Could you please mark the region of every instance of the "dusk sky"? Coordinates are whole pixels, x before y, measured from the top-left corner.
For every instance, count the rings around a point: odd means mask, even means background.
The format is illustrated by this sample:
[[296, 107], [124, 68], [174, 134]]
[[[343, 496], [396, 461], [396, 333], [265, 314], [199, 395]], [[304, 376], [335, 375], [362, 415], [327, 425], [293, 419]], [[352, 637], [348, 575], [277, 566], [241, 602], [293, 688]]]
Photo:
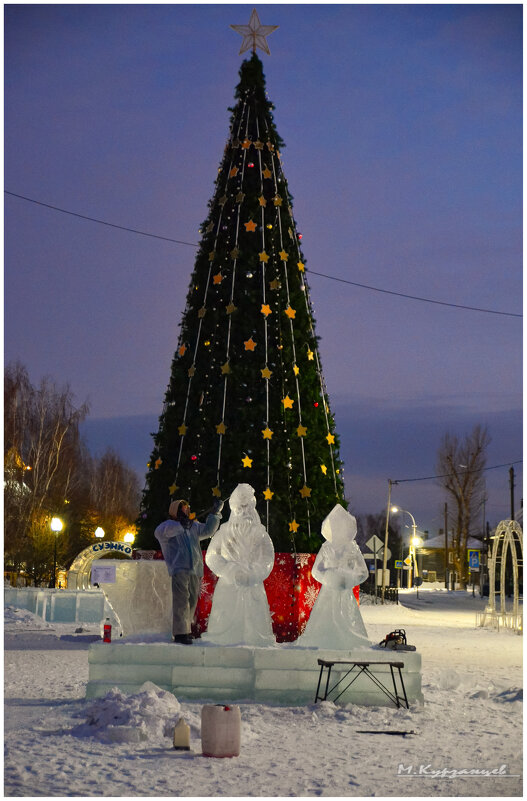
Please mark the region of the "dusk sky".
[[[510, 515], [508, 466], [522, 459], [522, 320], [522, 260], [522, 5], [256, 5], [262, 24], [280, 26], [268, 39], [271, 55], [260, 52], [278, 131], [285, 142], [283, 164], [308, 270], [395, 293], [506, 313], [494, 314], [417, 301], [308, 274], [325, 379], [342, 444], [347, 496], [355, 513], [382, 511], [386, 507], [388, 480], [435, 476], [437, 448], [447, 430], [463, 436], [479, 423], [488, 425], [492, 441], [488, 452], [487, 471], [487, 518], [492, 525]], [[5, 194], [5, 362], [21, 360], [35, 384], [46, 374], [70, 385], [79, 404], [88, 399], [92, 410], [83, 431], [93, 453], [112, 445], [143, 479], [167, 384], [199, 235], [225, 144], [239, 67], [241, 38], [229, 25], [248, 23], [253, 5], [20, 5], [5, 5], [5, 190], [79, 214], [191, 244], [178, 244], [101, 225]], [[443, 492], [434, 480], [402, 483], [393, 488], [392, 499], [434, 535], [442, 524]], [[516, 464], [516, 507], [522, 496], [522, 464]]]

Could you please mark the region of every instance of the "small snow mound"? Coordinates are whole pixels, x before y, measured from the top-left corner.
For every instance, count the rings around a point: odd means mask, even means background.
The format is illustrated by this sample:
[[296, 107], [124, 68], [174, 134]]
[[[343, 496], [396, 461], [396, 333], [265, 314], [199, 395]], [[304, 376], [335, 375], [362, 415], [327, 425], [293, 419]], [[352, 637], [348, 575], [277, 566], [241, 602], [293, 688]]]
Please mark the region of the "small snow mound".
[[484, 689], [482, 689], [470, 694], [470, 698], [473, 699], [487, 699], [489, 698], [489, 694], [488, 690]]
[[[179, 700], [171, 693], [163, 690], [151, 682], [145, 682], [138, 693], [128, 695], [117, 688], [112, 688], [106, 695], [91, 702], [78, 715], [86, 718], [85, 722], [74, 727], [70, 733], [78, 738], [92, 737], [103, 743], [135, 743], [147, 740], [155, 740], [166, 744], [166, 738], [171, 738], [174, 727], [182, 715]], [[200, 721], [195, 714], [190, 713], [183, 716], [196, 735], [200, 729]]]
[[38, 629], [43, 630], [53, 628], [50, 624], [31, 612], [25, 609], [21, 609], [12, 605], [6, 605], [4, 608], [4, 627], [6, 631], [29, 629], [33, 630]]

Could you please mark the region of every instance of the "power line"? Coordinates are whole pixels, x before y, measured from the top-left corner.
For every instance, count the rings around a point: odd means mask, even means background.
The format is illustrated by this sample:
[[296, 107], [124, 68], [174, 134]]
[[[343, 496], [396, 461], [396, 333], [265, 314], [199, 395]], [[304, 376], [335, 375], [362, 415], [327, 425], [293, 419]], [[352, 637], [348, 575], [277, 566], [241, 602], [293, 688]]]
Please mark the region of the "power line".
[[46, 203], [12, 192], [4, 190], [5, 194], [13, 196], [31, 203], [82, 219], [126, 231], [143, 236], [162, 240], [193, 247], [198, 247], [197, 243], [191, 243], [175, 239], [146, 232], [112, 223], [99, 219], [91, 217], [74, 212]]
[[[511, 317], [522, 318], [522, 314], [446, 302], [422, 297], [385, 289], [364, 284], [318, 272], [311, 269], [305, 269], [308, 273], [364, 289], [422, 302], [465, 310]], [[192, 243], [151, 233], [112, 223], [96, 218], [74, 212], [6, 190], [3, 191], [6, 194], [43, 207], [65, 214], [99, 224], [133, 233], [139, 235], [188, 246], [195, 248], [200, 246], [196, 243]]]
[[[449, 477], [453, 475], [452, 473], [425, 477], [391, 480], [392, 485], [403, 483], [425, 481], [442, 478]], [[510, 466], [523, 463], [523, 459], [515, 461], [483, 468], [480, 470], [467, 470], [463, 473], [481, 472]]]
[[337, 281], [355, 286], [373, 291], [384, 293], [413, 300], [457, 308], [467, 310], [507, 316], [523, 318], [522, 314], [494, 310], [446, 302], [407, 294], [380, 288], [367, 285], [317, 272], [313, 270], [309, 269], [309, 273], [327, 278], [331, 280]]

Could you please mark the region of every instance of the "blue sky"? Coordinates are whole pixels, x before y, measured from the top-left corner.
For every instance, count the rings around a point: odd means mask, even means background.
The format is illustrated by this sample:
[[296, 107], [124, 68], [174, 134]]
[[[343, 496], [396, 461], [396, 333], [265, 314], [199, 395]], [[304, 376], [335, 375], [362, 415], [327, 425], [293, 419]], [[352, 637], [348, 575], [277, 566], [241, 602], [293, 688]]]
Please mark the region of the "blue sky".
[[[522, 5], [257, 5], [262, 23], [281, 26], [268, 39], [271, 55], [261, 54], [278, 130], [286, 144], [282, 158], [308, 269], [383, 289], [458, 304], [517, 313], [522, 311]], [[238, 77], [240, 37], [228, 25], [248, 23], [251, 5], [15, 5], [5, 6], [5, 189], [88, 216], [191, 243], [197, 242], [228, 132], [229, 111]], [[522, 458], [522, 374], [521, 321], [517, 318], [451, 308], [366, 290], [313, 275], [309, 277], [325, 378], [342, 441], [347, 494], [355, 511], [378, 511], [386, 505], [387, 479], [434, 475], [437, 446], [447, 429], [463, 435], [477, 423], [488, 424], [492, 439], [488, 465], [507, 464], [507, 468], [488, 471], [488, 518], [495, 523], [509, 514], [508, 464]], [[162, 405], [194, 257], [194, 248], [139, 236], [58, 213], [7, 195], [5, 199], [5, 360], [21, 359], [35, 382], [45, 373], [70, 384], [79, 402], [90, 399], [91, 413], [86, 432], [93, 449], [114, 445], [142, 472]], [[394, 501], [413, 512], [422, 528], [438, 529], [444, 497], [434, 482], [398, 485]], [[516, 465], [519, 502], [522, 465]]]

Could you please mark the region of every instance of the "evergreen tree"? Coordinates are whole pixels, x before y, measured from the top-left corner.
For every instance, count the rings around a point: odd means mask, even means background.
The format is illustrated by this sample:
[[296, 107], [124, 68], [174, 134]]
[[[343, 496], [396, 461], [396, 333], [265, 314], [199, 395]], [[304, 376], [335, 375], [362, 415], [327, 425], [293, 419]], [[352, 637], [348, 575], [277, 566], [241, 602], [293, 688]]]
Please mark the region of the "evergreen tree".
[[282, 143], [273, 120], [272, 105], [267, 98], [262, 63], [255, 53], [241, 65], [231, 126], [208, 215], [201, 228], [202, 238], [191, 278], [176, 351], [143, 494], [138, 547], [158, 547], [152, 532], [166, 516], [170, 498], [186, 498], [199, 513], [217, 497], [227, 498], [239, 482], [250, 483], [256, 491], [257, 509], [278, 551], [316, 552], [321, 544], [320, 523], [338, 501], [345, 506], [339, 445], [323, 377], [302, 252], [292, 210], [292, 200], [281, 164]]

